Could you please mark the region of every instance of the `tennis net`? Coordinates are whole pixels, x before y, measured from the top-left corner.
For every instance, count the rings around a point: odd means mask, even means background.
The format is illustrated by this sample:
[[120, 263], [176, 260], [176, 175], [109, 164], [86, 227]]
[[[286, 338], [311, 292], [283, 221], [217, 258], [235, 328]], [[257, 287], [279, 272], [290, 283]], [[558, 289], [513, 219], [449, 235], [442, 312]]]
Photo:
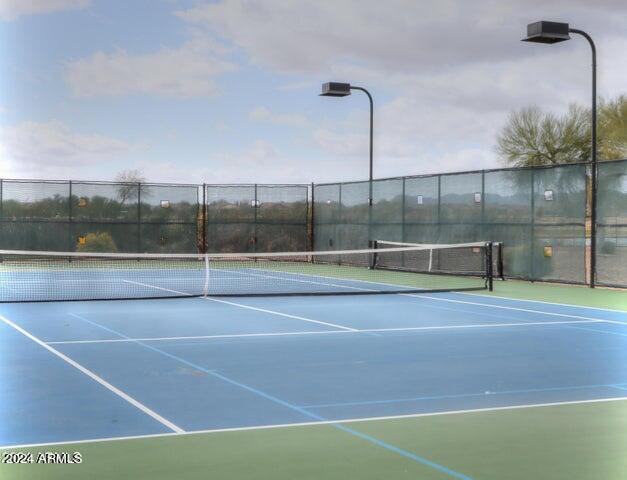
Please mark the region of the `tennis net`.
[[[406, 293], [488, 289], [492, 286], [491, 243], [477, 243], [471, 248], [454, 245], [440, 245], [427, 254], [424, 246], [381, 248], [358, 250], [283, 253], [225, 254], [137, 254], [66, 252], [41, 252], [0, 250], [0, 302], [22, 302], [220, 296], [340, 295], [347, 294]], [[445, 275], [424, 269], [425, 258], [436, 254], [440, 262], [458, 266]]]
[[376, 250], [396, 248], [406, 248], [411, 250], [388, 254], [378, 261], [380, 268], [388, 268], [400, 270], [408, 269], [412, 271], [433, 274], [471, 276], [482, 276], [486, 267], [485, 249], [490, 248], [489, 256], [492, 263], [491, 268], [491, 277], [503, 279], [503, 244], [499, 242], [482, 242], [451, 244], [423, 244], [382, 240], [375, 240], [372, 245]]

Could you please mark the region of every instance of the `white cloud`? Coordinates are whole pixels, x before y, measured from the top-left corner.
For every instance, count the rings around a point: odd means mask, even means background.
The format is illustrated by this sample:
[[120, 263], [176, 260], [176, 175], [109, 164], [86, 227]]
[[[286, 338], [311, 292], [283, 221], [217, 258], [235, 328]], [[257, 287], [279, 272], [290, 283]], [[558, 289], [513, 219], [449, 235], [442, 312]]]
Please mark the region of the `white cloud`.
[[294, 127], [302, 127], [309, 124], [308, 120], [302, 114], [278, 113], [271, 112], [267, 107], [259, 106], [249, 112], [249, 119], [254, 121]]
[[318, 79], [309, 79], [303, 80], [290, 82], [285, 84], [278, 87], [277, 90], [282, 91], [290, 91], [307, 90], [311, 90], [317, 88], [321, 88], [317, 80]]
[[9, 21], [14, 20], [21, 16], [28, 15], [43, 14], [68, 10], [73, 10], [82, 9], [90, 4], [90, 0], [2, 0], [0, 3], [0, 20]]
[[[233, 182], [238, 183], [251, 181], [256, 182], [274, 182], [275, 175], [283, 168], [283, 175], [290, 176], [290, 171], [296, 171], [296, 166], [287, 159], [285, 155], [269, 142], [265, 140], [257, 139], [249, 146], [238, 151], [230, 152], [217, 152], [210, 155], [207, 162], [213, 165], [206, 172], [204, 178], [210, 178], [212, 182]], [[249, 174], [249, 178], [242, 178]]]
[[319, 129], [313, 132], [313, 139], [317, 147], [328, 153], [337, 156], [345, 156], [368, 155], [368, 136], [354, 133], [350, 133], [343, 131], [337, 131], [326, 129]]
[[222, 74], [236, 70], [236, 65], [217, 57], [212, 42], [203, 43], [197, 39], [177, 49], [164, 49], [157, 52], [143, 55], [133, 55], [123, 50], [108, 54], [101, 52], [95, 53], [89, 57], [71, 62], [66, 67], [66, 81], [75, 95], [80, 97], [107, 96], [117, 96], [137, 93], [161, 95], [179, 98], [187, 98], [201, 96], [213, 96], [220, 93], [214, 79]]
[[[548, 6], [545, 0], [512, 0], [505, 2], [490, 0], [468, 2], [457, 0], [418, 2], [414, 0], [389, 0], [384, 4], [377, 0], [345, 0], [338, 2], [303, 0], [296, 2], [259, 2], [255, 0], [225, 0], [215, 3], [205, 3], [178, 12], [179, 17], [191, 24], [206, 27], [213, 35], [219, 35], [244, 50], [254, 62], [282, 71], [304, 73], [321, 73], [342, 62], [399, 72], [422, 72], [486, 61], [493, 62], [512, 57], [518, 48], [518, 41], [524, 34], [525, 25], [539, 17], [561, 18], [565, 9], [569, 12], [568, 19], [575, 23], [579, 21], [596, 32], [624, 32], [624, 25], [618, 19], [620, 12], [627, 12], [627, 4], [616, 0], [596, 1], [592, 8], [588, 0], [553, 0]], [[529, 11], [535, 12], [533, 17], [529, 18]]]
[[75, 178], [78, 170], [85, 171], [94, 166], [114, 160], [116, 156], [129, 152], [134, 147], [124, 141], [97, 134], [84, 134], [75, 132], [61, 122], [52, 121], [44, 123], [25, 122], [10, 126], [0, 127], [0, 177], [11, 178], [46, 178], [57, 178], [64, 176]]
[[[572, 25], [587, 29], [596, 40], [599, 52], [599, 96], [608, 97], [625, 92], [627, 38], [622, 20], [627, 9], [625, 0], [554, 0], [466, 1], [460, 0], [390, 0], [384, 5], [378, 0], [350, 0], [327, 2], [316, 0], [261, 2], [254, 0], [218, 0], [214, 2], [192, 2], [196, 6], [176, 13], [187, 25], [188, 43], [139, 55], [127, 50], [100, 52], [66, 64], [66, 81], [74, 95], [82, 97], [146, 94], [183, 98], [217, 95], [221, 76], [239, 69], [235, 63], [247, 58], [256, 67], [245, 70], [237, 80], [253, 87], [268, 85], [279, 90], [290, 90], [290, 102], [299, 100], [298, 89], [310, 98], [325, 80], [351, 81], [370, 89], [375, 99], [375, 175], [381, 176], [482, 168], [498, 165], [493, 148], [494, 138], [510, 111], [534, 103], [549, 111], [562, 111], [572, 102], [588, 105], [590, 92], [590, 51], [581, 37], [552, 47], [519, 43], [527, 22], [542, 18], [562, 19], [565, 10]], [[193, 176], [211, 182], [344, 180], [366, 178], [368, 153], [368, 111], [366, 98], [352, 98], [323, 119], [311, 118], [311, 103], [280, 108], [267, 104], [248, 110], [248, 120], [282, 126], [307, 128], [276, 140], [257, 140], [235, 151], [200, 151], [207, 146], [190, 145], [190, 157], [202, 156], [202, 165]], [[145, 171], [151, 180], [194, 182], [180, 164], [156, 161], [128, 159]], [[74, 156], [58, 146], [64, 160], [54, 159], [50, 140], [27, 157], [34, 158], [44, 149], [42, 165], [55, 165], [70, 171]], [[48, 130], [46, 137], [78, 138], [90, 146], [99, 143], [53, 122], [49, 124], [31, 124], [30, 130]], [[271, 75], [272, 83], [252, 82], [242, 76]], [[82, 146], [87, 153], [77, 162], [88, 163], [99, 155]], [[12, 158], [14, 168], [22, 161], [37, 173], [36, 162]], [[3, 159], [9, 150], [5, 128], [2, 133]], [[97, 137], [111, 148], [114, 153], [117, 140]], [[23, 133], [20, 151], [28, 151], [30, 145]], [[220, 122], [215, 126], [224, 132], [233, 127]], [[120, 152], [132, 148], [122, 143]], [[45, 4], [69, 3], [52, 0]]]
[[[383, 75], [371, 70], [365, 85], [374, 84], [375, 110], [375, 175], [382, 176], [458, 170], [469, 170], [501, 166], [494, 149], [496, 135], [505, 123], [509, 112], [535, 103], [546, 111], [563, 112], [572, 101], [588, 106], [590, 90], [590, 71], [586, 64], [590, 56], [584, 44], [561, 53], [559, 67], [556, 69], [556, 56], [548, 49], [540, 56], [496, 63], [484, 63], [427, 74], [393, 72]], [[325, 155], [356, 163], [368, 155], [367, 124], [368, 120], [367, 103], [364, 97], [344, 120], [324, 123], [325, 127], [312, 133], [312, 147], [322, 151]], [[613, 71], [612, 80], [606, 76], [600, 78], [601, 91], [608, 93], [621, 91], [617, 81], [619, 62], [615, 62], [607, 68]], [[378, 103], [377, 87], [395, 93], [392, 99]], [[366, 78], [357, 66], [352, 77], [349, 71], [346, 78]], [[612, 89], [610, 81], [614, 81], [616, 89]], [[623, 44], [627, 52], [627, 38]]]
[[[375, 0], [260, 2], [253, 0], [223, 0], [218, 2], [200, 4], [177, 13], [186, 22], [236, 47], [254, 63], [274, 73], [289, 73], [289, 82], [283, 89], [317, 88], [321, 80], [351, 81], [368, 88], [373, 94], [375, 102], [375, 174], [380, 175], [412, 174], [425, 171], [482, 168], [499, 165], [493, 147], [496, 135], [512, 110], [535, 104], [548, 111], [562, 112], [573, 102], [589, 106], [590, 84], [590, 50], [584, 39], [573, 34], [573, 40], [553, 47], [521, 43], [527, 23], [543, 18], [571, 21], [571, 25], [584, 28], [595, 38], [599, 51], [599, 95], [607, 98], [625, 92], [627, 38], [622, 20], [627, 12], [627, 2], [614, 0], [600, 0], [591, 4], [586, 0], [526, 0], [465, 2], [461, 0], [418, 2], [411, 0], [390, 0], [384, 4]], [[360, 168], [367, 155], [367, 101], [354, 99], [344, 120], [311, 121], [325, 126], [312, 132], [306, 147], [337, 164], [336, 174]], [[277, 114], [260, 107], [248, 115], [255, 120], [279, 123]], [[319, 167], [313, 175], [327, 175]]]
[[254, 183], [301, 182], [306, 181], [307, 177], [303, 172], [300, 163], [296, 158], [286, 155], [266, 140], [257, 139], [248, 145], [236, 150], [228, 151], [211, 151], [202, 161], [202, 166], [194, 166], [192, 177], [190, 177], [190, 169], [181, 168], [181, 163], [166, 161], [137, 161], [132, 168], [140, 168], [151, 181], [191, 183]]

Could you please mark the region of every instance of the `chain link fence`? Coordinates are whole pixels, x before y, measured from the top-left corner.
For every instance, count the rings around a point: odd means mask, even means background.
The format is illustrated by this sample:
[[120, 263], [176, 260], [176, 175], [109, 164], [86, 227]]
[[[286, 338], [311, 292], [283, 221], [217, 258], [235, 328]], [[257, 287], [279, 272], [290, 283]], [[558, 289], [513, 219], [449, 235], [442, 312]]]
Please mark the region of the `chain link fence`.
[[598, 174], [597, 237], [597, 282], [602, 285], [621, 287], [627, 287], [627, 160], [613, 162], [606, 162], [599, 164]]
[[250, 252], [305, 251], [312, 248], [309, 241], [309, 187], [305, 185], [279, 185], [256, 184], [252, 185], [205, 185], [206, 231], [207, 252]]
[[42, 251], [99, 251], [129, 253], [140, 252], [161, 253], [302, 251], [310, 248], [308, 228], [309, 220], [309, 189], [307, 185], [175, 185], [171, 184], [56, 181], [0, 180], [0, 248]]
[[[386, 240], [419, 243], [454, 243], [484, 241], [498, 241], [504, 244], [505, 275], [514, 278], [583, 284], [588, 281], [589, 250], [586, 245], [587, 194], [589, 190], [589, 167], [584, 163], [547, 167], [501, 169], [381, 179], [373, 182], [372, 224], [369, 228], [368, 182], [351, 182], [314, 185], [313, 193], [313, 228], [316, 250], [366, 248], [369, 240]], [[598, 196], [598, 236], [599, 240], [597, 275], [598, 283], [606, 285], [627, 286], [627, 161], [599, 163]]]
[[132, 253], [136, 252], [181, 253], [196, 251], [196, 224], [200, 208], [198, 187], [194, 185], [145, 184], [129, 183], [48, 181], [0, 180], [0, 247], [4, 249], [47, 251], [98, 251]]
[[[589, 281], [589, 190], [590, 166], [583, 163], [548, 167], [502, 169], [381, 179], [373, 181], [373, 206], [369, 209], [369, 182], [348, 182], [310, 185], [292, 184], [213, 185], [58, 181], [0, 180], [0, 248], [45, 251], [87, 251], [175, 253], [217, 252], [262, 252], [320, 250], [345, 250], [367, 248], [371, 239], [420, 243], [459, 243], [491, 240], [504, 243], [505, 274], [512, 278], [583, 284]], [[597, 283], [601, 285], [627, 287], [627, 160], [598, 163]]]

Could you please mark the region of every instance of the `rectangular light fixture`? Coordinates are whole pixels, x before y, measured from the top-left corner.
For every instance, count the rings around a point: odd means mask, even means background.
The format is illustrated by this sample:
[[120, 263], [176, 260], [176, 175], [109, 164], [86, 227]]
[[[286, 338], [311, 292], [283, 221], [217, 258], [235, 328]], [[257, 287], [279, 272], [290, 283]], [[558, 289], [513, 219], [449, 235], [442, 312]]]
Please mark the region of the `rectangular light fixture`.
[[567, 23], [544, 21], [539, 21], [527, 25], [527, 37], [522, 40], [522, 41], [539, 43], [552, 44], [568, 40], [570, 39], [569, 31], [569, 24]]
[[334, 82], [329, 82], [322, 85], [322, 92], [319, 96], [342, 97], [346, 96], [351, 95], [350, 84], [346, 83]]

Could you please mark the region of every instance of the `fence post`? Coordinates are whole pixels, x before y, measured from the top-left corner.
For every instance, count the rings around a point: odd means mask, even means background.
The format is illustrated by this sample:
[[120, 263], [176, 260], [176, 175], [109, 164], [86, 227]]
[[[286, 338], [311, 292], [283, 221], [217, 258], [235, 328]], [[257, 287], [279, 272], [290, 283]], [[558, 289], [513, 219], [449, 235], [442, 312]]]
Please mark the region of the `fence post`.
[[258, 184], [255, 184], [254, 187], [254, 220], [253, 243], [253, 252], [257, 252], [257, 244], [258, 240], [257, 236], [258, 232], [257, 226], [258, 218]]
[[139, 181], [137, 185], [138, 189], [138, 202], [137, 209], [138, 207], [137, 216], [137, 253], [141, 253], [141, 184]]
[[[341, 249], [343, 248], [341, 240], [339, 233], [341, 231], [338, 227], [338, 223], [334, 224], [334, 236], [335, 238], [334, 242], [334, 246], [336, 246], [336, 249]], [[343, 215], [342, 192], [342, 183], [339, 183], [339, 218], [338, 222], [341, 225], [343, 221]]]
[[[598, 184], [598, 165], [596, 161], [596, 155], [594, 152], [595, 158], [591, 163], [590, 196], [586, 195], [586, 202], [590, 201], [590, 254], [589, 265], [590, 269], [589, 280], [589, 288], [595, 288], [596, 283], [597, 237], [597, 206]], [[585, 240], [585, 230], [586, 218], [584, 218], [584, 264], [585, 262], [585, 252], [587, 248]]]
[[485, 170], [482, 170], [481, 175], [481, 217], [480, 234], [481, 238], [480, 241], [486, 241], [485, 215], [485, 206], [486, 202], [485, 189]]
[[69, 180], [69, 186], [68, 209], [68, 224], [67, 222], [68, 228], [67, 236], [68, 248], [68, 252], [73, 251], [73, 243], [72, 239], [73, 233], [73, 227], [72, 229], [73, 222], [72, 213], [73, 215], [72, 206], [72, 195], [73, 197], [72, 188], [72, 182], [73, 181]]
[[0, 244], [0, 248], [5, 248], [5, 245], [3, 241], [1, 241], [4, 237], [3, 235], [4, 227], [3, 206], [3, 179], [0, 179]]
[[406, 213], [406, 177], [402, 177], [402, 212], [401, 223], [401, 243], [406, 241], [405, 221]]
[[535, 279], [534, 255], [535, 249], [535, 169], [531, 169], [531, 205], [530, 246], [529, 250], [530, 254], [530, 280], [533, 282]]
[[368, 237], [367, 248], [374, 248], [373, 240], [372, 235], [372, 229], [374, 201], [373, 194], [373, 182], [372, 177], [370, 177], [369, 184], [368, 212]]
[[[310, 204], [308, 203], [309, 208], [308, 215], [308, 219], [309, 239], [308, 238], [310, 251], [315, 251], [315, 189], [315, 185], [312, 181], [311, 186], [311, 191]], [[308, 199], [309, 202], [309, 196]], [[312, 259], [313, 262], [313, 256]]]
[[208, 219], [207, 218], [208, 209], [206, 199], [206, 184], [203, 182], [202, 187], [203, 192], [202, 193], [201, 219], [202, 223], [201, 228], [201, 253], [206, 254], [208, 249], [207, 238]]
[[436, 239], [432, 243], [439, 243], [441, 234], [441, 175], [437, 175], [438, 182], [437, 189], [437, 205], [436, 216], [437, 214], [436, 223]]

